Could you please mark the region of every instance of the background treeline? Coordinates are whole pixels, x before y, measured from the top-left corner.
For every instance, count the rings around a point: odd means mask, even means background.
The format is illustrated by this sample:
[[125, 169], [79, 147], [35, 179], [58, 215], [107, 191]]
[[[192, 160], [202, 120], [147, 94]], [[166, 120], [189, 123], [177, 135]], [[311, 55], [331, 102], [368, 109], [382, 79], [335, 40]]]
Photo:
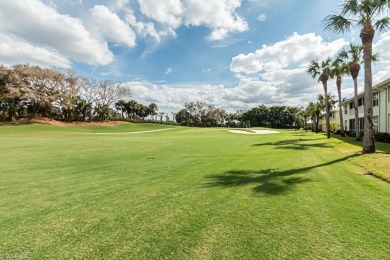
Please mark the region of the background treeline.
[[132, 93], [129, 87], [122, 83], [104, 79], [99, 81], [81, 76], [70, 70], [50, 69], [27, 65], [16, 65], [11, 67], [0, 66], [0, 120], [14, 121], [19, 118], [30, 117], [28, 118], [43, 117], [69, 122], [74, 121], [91, 121], [124, 120], [135, 122], [153, 122], [175, 124], [186, 126], [209, 127], [223, 126], [232, 127], [255, 127], [260, 126], [280, 128], [289, 128], [295, 126], [301, 127], [303, 118], [299, 116], [299, 109], [286, 106], [273, 106], [269, 107], [262, 105], [247, 111], [238, 111], [234, 113], [227, 113], [224, 109], [216, 107], [203, 101], [190, 102], [185, 104], [183, 109], [177, 112], [166, 113], [159, 111], [155, 103], [145, 105], [130, 99]]
[[268, 107], [264, 105], [259, 106], [246, 111], [238, 111], [235, 113], [226, 113], [223, 109], [214, 107], [214, 106], [201, 101], [193, 102], [185, 104], [185, 108], [179, 111], [176, 115], [176, 122], [182, 125], [190, 126], [211, 127], [219, 126], [236, 127], [262, 127], [285, 128], [299, 128], [304, 127], [304, 115], [301, 109], [287, 106], [274, 106]]
[[[117, 102], [131, 96], [131, 90], [125, 85], [121, 83], [108, 80], [104, 80], [98, 81], [77, 75], [74, 71], [68, 70], [46, 69], [38, 66], [22, 65], [17, 65], [10, 67], [0, 66], [0, 120], [9, 120], [13, 121], [21, 117], [36, 117], [40, 116], [65, 121], [87, 121], [94, 120], [103, 121], [118, 114], [113, 108]], [[132, 115], [135, 115], [135, 111], [143, 116], [142, 109], [134, 109], [134, 104], [130, 104], [128, 109]]]

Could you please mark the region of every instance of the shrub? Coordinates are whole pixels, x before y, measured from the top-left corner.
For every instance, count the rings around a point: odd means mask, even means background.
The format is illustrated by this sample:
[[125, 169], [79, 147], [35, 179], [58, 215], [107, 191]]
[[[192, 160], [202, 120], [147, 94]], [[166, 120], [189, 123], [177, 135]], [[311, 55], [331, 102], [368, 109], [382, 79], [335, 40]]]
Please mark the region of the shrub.
[[374, 137], [375, 141], [382, 142], [390, 143], [390, 135], [389, 133], [381, 132], [376, 132], [375, 134], [374, 132]]

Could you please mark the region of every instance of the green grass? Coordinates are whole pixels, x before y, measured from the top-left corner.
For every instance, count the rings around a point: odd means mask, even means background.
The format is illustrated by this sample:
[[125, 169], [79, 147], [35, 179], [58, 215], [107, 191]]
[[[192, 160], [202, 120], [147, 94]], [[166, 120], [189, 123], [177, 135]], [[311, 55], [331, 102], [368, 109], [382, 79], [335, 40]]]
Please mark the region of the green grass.
[[[160, 129], [163, 125], [128, 125], [108, 128], [70, 127], [57, 127], [41, 125], [0, 126], [0, 255], [26, 253], [33, 259], [81, 259], [270, 259], [386, 259], [390, 254], [390, 236], [390, 184], [365, 173], [367, 169], [356, 163], [361, 159], [370, 160], [356, 153], [361, 150], [358, 145], [335, 138], [328, 140], [323, 135], [294, 131], [283, 131], [279, 134], [267, 135], [242, 135], [230, 133], [225, 129], [177, 128], [167, 131], [138, 134], [112, 134], [98, 135], [97, 132], [125, 132]], [[380, 151], [389, 152], [389, 146], [383, 145]]]

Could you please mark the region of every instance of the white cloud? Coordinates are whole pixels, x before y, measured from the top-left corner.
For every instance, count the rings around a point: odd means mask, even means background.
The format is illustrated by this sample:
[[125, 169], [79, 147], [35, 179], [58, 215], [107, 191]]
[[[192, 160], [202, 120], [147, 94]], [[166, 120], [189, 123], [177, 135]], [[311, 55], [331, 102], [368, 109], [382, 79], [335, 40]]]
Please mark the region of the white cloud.
[[[99, 41], [89, 33], [80, 20], [66, 15], [59, 14], [52, 6], [43, 4], [42, 2], [35, 0], [24, 1], [22, 0], [1, 0], [0, 5], [0, 16], [2, 21], [0, 24], [0, 34], [9, 35], [14, 39], [18, 39], [22, 42], [28, 43], [28, 45], [37, 48], [41, 50], [45, 50], [49, 53], [56, 53], [68, 59], [74, 60], [94, 65], [102, 65], [109, 64], [113, 59], [113, 53], [109, 50], [106, 42]], [[19, 54], [14, 55], [21, 56], [24, 51], [20, 49]], [[58, 59], [52, 63], [58, 64]], [[0, 49], [0, 52], [4, 52], [4, 49]]]
[[256, 73], [262, 71], [271, 71], [286, 68], [293, 66], [305, 66], [313, 59], [323, 59], [329, 56], [332, 56], [348, 43], [343, 39], [339, 39], [329, 43], [324, 42], [321, 36], [317, 36], [313, 33], [306, 34], [302, 35], [295, 33], [293, 35], [281, 41], [269, 46], [265, 45], [253, 53], [243, 54], [233, 57], [230, 67], [233, 72], [240, 73]]
[[116, 14], [111, 12], [106, 6], [99, 5], [95, 5], [94, 7], [90, 9], [91, 14], [95, 25], [97, 25], [100, 33], [106, 38], [114, 41], [120, 44], [124, 44], [130, 47], [134, 47], [136, 38], [134, 31], [122, 20]]
[[30, 44], [16, 37], [4, 35], [5, 34], [0, 33], [0, 62], [7, 65], [22, 64], [27, 63], [39, 65], [45, 67], [49, 67], [53, 66], [65, 68], [70, 68], [71, 64], [69, 60], [62, 55], [58, 53], [54, 50], [50, 50], [36, 46]]
[[293, 102], [291, 102], [291, 97], [288, 93], [280, 91], [283, 87], [283, 82], [272, 82], [264, 81], [254, 78], [248, 77], [241, 80], [238, 85], [234, 87], [230, 87], [220, 84], [192, 84], [174, 85], [158, 84], [145, 81], [133, 81], [127, 83], [133, 91], [133, 99], [144, 104], [156, 103], [159, 107], [159, 111], [166, 112], [176, 112], [183, 108], [185, 103], [196, 101], [202, 101], [223, 108], [229, 112], [233, 112], [237, 110], [250, 109], [261, 104], [270, 105], [280, 105], [301, 106], [305, 105], [314, 98], [321, 89], [316, 93], [314, 87], [309, 93], [305, 93], [295, 96]]
[[172, 28], [168, 28], [165, 30], [157, 31], [157, 30], [152, 22], [143, 22], [137, 21], [137, 19], [135, 15], [134, 14], [133, 10], [126, 8], [126, 14], [125, 19], [135, 30], [141, 37], [145, 38], [149, 36], [153, 38], [158, 45], [161, 42], [164, 37], [171, 36], [176, 36], [175, 32]]
[[168, 67], [164, 74], [165, 75], [167, 75], [171, 73], [172, 72], [172, 68]]
[[241, 0], [215, 0], [211, 1], [205, 0], [167, 0], [163, 1], [147, 0], [138, 0], [141, 12], [146, 16], [153, 19], [161, 24], [166, 26], [172, 30], [176, 29], [183, 24], [187, 26], [205, 26], [212, 30], [208, 38], [210, 40], [224, 40], [230, 33], [248, 31], [248, 25], [244, 18], [240, 16], [236, 13], [236, 9], [241, 6]]
[[182, 21], [182, 16], [184, 9], [183, 3], [179, 0], [166, 0], [162, 1], [150, 0], [138, 0], [139, 6], [140, 6], [140, 10], [144, 15], [153, 19], [162, 24], [168, 25], [170, 27], [175, 29], [179, 27]]
[[374, 44], [373, 51], [374, 53], [378, 53], [379, 54], [380, 62], [383, 63], [390, 63], [390, 54], [389, 50], [390, 40], [390, 32], [388, 32], [381, 35], [379, 40]]
[[262, 22], [267, 20], [268, 18], [266, 14], [265, 13], [261, 13], [263, 14], [260, 14], [257, 18], [258, 21]]
[[211, 29], [212, 31], [208, 38], [211, 40], [222, 40], [228, 35], [233, 32], [243, 32], [248, 30], [248, 25], [244, 18], [238, 15], [235, 11], [237, 8], [241, 6], [241, 0], [232, 0], [228, 1], [224, 0], [215, 0], [211, 1], [205, 0], [186, 0], [187, 8], [184, 20], [186, 25], [191, 25], [195, 26], [204, 25]]
[[[295, 33], [291, 36], [270, 46], [264, 46], [253, 53], [239, 55], [233, 58], [230, 70], [237, 73], [238, 83], [232, 87], [221, 85], [200, 84], [174, 85], [155, 84], [144, 81], [140, 82], [130, 82], [131, 86], [135, 86], [134, 97], [145, 103], [155, 102], [159, 105], [163, 105], [162, 110], [171, 111], [177, 111], [182, 108], [185, 103], [193, 101], [201, 100], [232, 112], [239, 109], [250, 109], [261, 104], [271, 105], [305, 106], [311, 101], [316, 100], [318, 94], [323, 92], [322, 85], [318, 83], [316, 79], [312, 79], [306, 72], [306, 65], [314, 58], [324, 58], [332, 55], [348, 43], [342, 39], [326, 43], [321, 37], [314, 34], [300, 35]], [[329, 80], [329, 91], [335, 92], [335, 81]], [[350, 93], [350, 87], [345, 93]], [[207, 73], [207, 68], [202, 71]]]

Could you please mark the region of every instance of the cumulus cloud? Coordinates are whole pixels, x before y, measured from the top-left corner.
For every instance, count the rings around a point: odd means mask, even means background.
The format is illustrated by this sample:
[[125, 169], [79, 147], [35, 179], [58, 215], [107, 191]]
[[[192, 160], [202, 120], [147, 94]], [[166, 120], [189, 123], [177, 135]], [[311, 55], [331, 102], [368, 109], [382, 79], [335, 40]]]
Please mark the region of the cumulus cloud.
[[238, 85], [234, 87], [229, 87], [222, 84], [192, 84], [174, 85], [158, 84], [146, 81], [134, 81], [126, 83], [132, 90], [134, 99], [144, 104], [149, 104], [153, 102], [159, 105], [159, 110], [163, 112], [176, 112], [184, 107], [185, 103], [196, 101], [202, 101], [223, 108], [229, 112], [233, 112], [244, 109], [250, 109], [261, 104], [272, 105], [283, 105], [300, 106], [307, 103], [306, 101], [313, 97], [311, 94], [305, 94], [298, 96], [291, 102], [289, 95], [285, 93], [278, 93], [282, 83], [276, 83], [264, 81], [249, 77], [240, 81]]
[[140, 10], [144, 15], [153, 19], [162, 24], [168, 25], [170, 27], [175, 29], [179, 27], [182, 21], [182, 15], [184, 12], [184, 6], [181, 0], [167, 0], [163, 1], [147, 0], [138, 0], [139, 6], [140, 6]]
[[[0, 33], [7, 35], [12, 35], [12, 38], [21, 40], [19, 42], [24, 42], [35, 49], [46, 50], [46, 59], [48, 54], [60, 54], [68, 59], [74, 60], [94, 65], [102, 65], [109, 64], [113, 59], [113, 54], [109, 49], [106, 42], [100, 41], [88, 32], [80, 20], [69, 16], [60, 14], [51, 6], [36, 0], [22, 1], [24, 0], [2, 0], [0, 3], [0, 16], [3, 21], [13, 21], [0, 23]], [[4, 52], [7, 45], [0, 45], [0, 52]], [[20, 48], [19, 54], [14, 54], [19, 57], [25, 51]], [[58, 63], [58, 58], [54, 65]], [[17, 19], [14, 18], [17, 14]]]
[[137, 21], [137, 19], [132, 9], [126, 8], [125, 9], [126, 14], [125, 16], [125, 20], [134, 28], [138, 35], [139, 35], [144, 38], [149, 37], [151, 37], [158, 44], [161, 42], [164, 37], [170, 36], [174, 36], [176, 35], [175, 31], [171, 28], [168, 27], [164, 30], [162, 30], [158, 31], [155, 26], [154, 23], [150, 22], [145, 22]]
[[186, 0], [187, 9], [184, 20], [186, 25], [192, 25], [196, 26], [203, 25], [210, 27], [212, 31], [208, 38], [211, 40], [223, 40], [229, 33], [236, 32], [248, 31], [248, 23], [234, 11], [241, 5], [241, 0], [233, 0], [229, 1], [223, 0], [216, 0], [212, 1], [204, 0]]
[[54, 50], [50, 50], [40, 47], [32, 45], [25, 41], [16, 37], [4, 35], [5, 34], [0, 33], [0, 60], [3, 64], [10, 65], [27, 63], [39, 65], [45, 67], [49, 67], [53, 66], [65, 68], [70, 68], [71, 66], [69, 59], [68, 59]]
[[[252, 53], [239, 55], [233, 58], [230, 68], [237, 76], [238, 82], [235, 86], [231, 87], [220, 84], [212, 85], [208, 84], [180, 85], [172, 85], [156, 84], [144, 81], [133, 82], [127, 83], [134, 87], [134, 97], [146, 103], [155, 102], [159, 104], [167, 104], [161, 110], [176, 111], [182, 108], [185, 103], [193, 101], [202, 100], [218, 107], [222, 107], [231, 112], [241, 109], [250, 109], [261, 104], [270, 105], [284, 105], [300, 107], [305, 106], [311, 101], [316, 100], [318, 94], [323, 92], [322, 85], [307, 75], [306, 67], [311, 60], [317, 58], [321, 59], [333, 55], [348, 43], [342, 39], [330, 42], [324, 41], [321, 37], [314, 34], [300, 35], [296, 33], [272, 45], [263, 47]], [[334, 81], [329, 81], [329, 90], [334, 93], [336, 89]], [[343, 97], [351, 93], [351, 88], [347, 88]]]
[[236, 9], [241, 6], [241, 0], [215, 0], [211, 1], [205, 0], [168, 0], [164, 1], [144, 0], [138, 0], [141, 12], [146, 16], [153, 19], [161, 24], [166, 26], [172, 30], [177, 29], [180, 25], [193, 26], [205, 26], [211, 29], [211, 32], [208, 38], [210, 40], [224, 40], [230, 33], [248, 31], [248, 25], [244, 18], [240, 16], [236, 13]]
[[[305, 106], [309, 102], [315, 100], [317, 94], [322, 92], [322, 87], [316, 80], [309, 77], [306, 72], [306, 67], [312, 59], [322, 59], [333, 56], [344, 46], [349, 43], [343, 39], [339, 39], [331, 42], [325, 42], [321, 37], [312, 33], [301, 35], [295, 32], [294, 34], [272, 45], [264, 45], [259, 49], [252, 53], [238, 55], [232, 58], [230, 69], [239, 78], [241, 90], [251, 90], [244, 93], [251, 92], [257, 99], [263, 103], [291, 105], [298, 106]], [[329, 88], [331, 92], [334, 87], [333, 81], [329, 81]]]
[[91, 14], [95, 25], [98, 26], [99, 31], [103, 37], [114, 41], [120, 44], [124, 44], [130, 47], [134, 47], [136, 38], [134, 31], [122, 20], [121, 20], [117, 14], [111, 12], [106, 6], [100, 5], [96, 5], [90, 9]]
[[264, 45], [253, 53], [243, 54], [233, 57], [230, 67], [231, 71], [238, 73], [247, 73], [245, 74], [256, 73], [262, 71], [271, 71], [290, 67], [291, 66], [305, 66], [313, 59], [322, 59], [335, 54], [348, 43], [343, 39], [339, 39], [328, 43], [323, 41], [322, 37], [312, 33], [301, 35], [295, 32], [293, 35], [281, 41], [269, 46]]

